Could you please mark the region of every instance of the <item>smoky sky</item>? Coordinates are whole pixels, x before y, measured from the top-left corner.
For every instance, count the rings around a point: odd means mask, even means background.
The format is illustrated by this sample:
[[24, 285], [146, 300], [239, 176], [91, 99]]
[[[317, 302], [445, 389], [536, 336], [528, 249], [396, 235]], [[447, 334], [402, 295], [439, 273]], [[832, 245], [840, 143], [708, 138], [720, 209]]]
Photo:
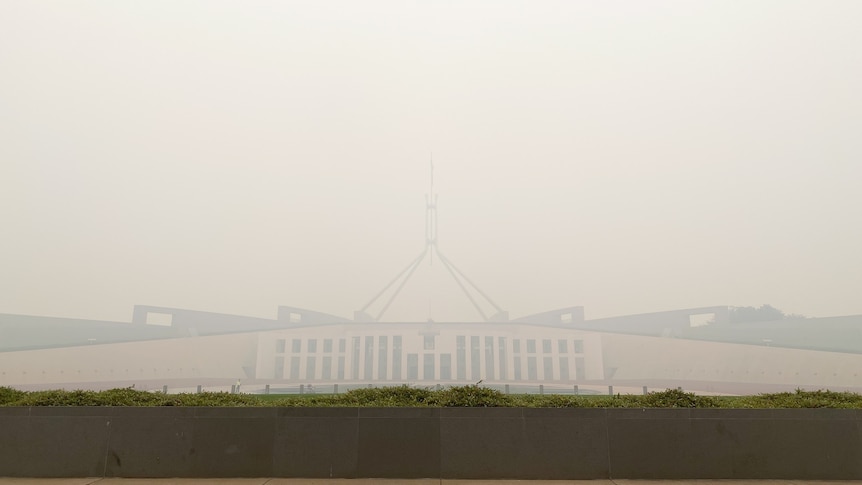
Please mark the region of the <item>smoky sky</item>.
[[[431, 154], [439, 203], [439, 248], [490, 297], [514, 316], [584, 304], [587, 318], [711, 305], [772, 305], [788, 312], [817, 316], [862, 313], [858, 290], [862, 274], [861, 159], [862, 1], [555, 1], [391, 2], [59, 1], [5, 0], [0, 11], [0, 312], [129, 321], [134, 303], [271, 317], [282, 304], [351, 316], [422, 251]], [[477, 316], [438, 260], [424, 263], [385, 316], [385, 320], [470, 320]]]

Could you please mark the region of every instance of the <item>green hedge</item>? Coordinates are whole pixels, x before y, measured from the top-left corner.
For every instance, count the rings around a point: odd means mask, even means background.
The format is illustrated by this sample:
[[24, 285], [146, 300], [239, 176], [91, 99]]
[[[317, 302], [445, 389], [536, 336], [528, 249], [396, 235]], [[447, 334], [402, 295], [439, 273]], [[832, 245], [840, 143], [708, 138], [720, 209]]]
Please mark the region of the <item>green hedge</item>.
[[802, 391], [735, 397], [709, 397], [672, 389], [641, 395], [592, 396], [558, 395], [507, 395], [493, 389], [475, 385], [446, 387], [438, 390], [406, 386], [355, 389], [343, 394], [333, 395], [287, 396], [216, 393], [165, 394], [124, 388], [103, 391], [61, 390], [26, 392], [7, 387], [0, 387], [0, 406], [202, 406], [257, 407], [270, 406], [293, 407], [516, 407], [673, 408], [862, 408], [862, 395], [844, 392], [818, 391]]

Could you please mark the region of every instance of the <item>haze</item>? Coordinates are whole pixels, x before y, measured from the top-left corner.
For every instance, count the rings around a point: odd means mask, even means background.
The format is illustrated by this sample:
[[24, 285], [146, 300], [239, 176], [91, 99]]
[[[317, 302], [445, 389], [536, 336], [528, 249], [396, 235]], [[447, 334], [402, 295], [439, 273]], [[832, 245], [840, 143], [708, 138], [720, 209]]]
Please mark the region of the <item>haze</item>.
[[[772, 305], [789, 313], [817, 316], [862, 314], [858, 292], [862, 270], [860, 135], [862, 119], [861, 1], [656, 2], [217, 2], [3, 1], [0, 11], [0, 312], [129, 321], [134, 303], [273, 318], [278, 305], [291, 305], [350, 317], [422, 250], [431, 153], [439, 205], [439, 249], [512, 316], [583, 304], [589, 318], [711, 305]], [[385, 320], [476, 319], [475, 312], [442, 266], [423, 264]]]

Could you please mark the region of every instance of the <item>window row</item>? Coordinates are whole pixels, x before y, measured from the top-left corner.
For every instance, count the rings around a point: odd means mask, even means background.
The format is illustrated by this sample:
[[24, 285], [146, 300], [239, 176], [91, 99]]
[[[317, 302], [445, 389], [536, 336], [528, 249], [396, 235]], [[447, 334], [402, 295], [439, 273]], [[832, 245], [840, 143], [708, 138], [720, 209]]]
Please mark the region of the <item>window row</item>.
[[[275, 358], [274, 378], [279, 379], [304, 380], [373, 380], [414, 381], [418, 380], [509, 381], [557, 381], [582, 380], [586, 378], [584, 357], [576, 357], [573, 361], [567, 356], [554, 357], [515, 356], [510, 363], [505, 352], [497, 354], [486, 352], [483, 359], [478, 349], [472, 350], [468, 360], [467, 351], [459, 350], [454, 356], [450, 353], [432, 354], [409, 353], [402, 357], [401, 349], [375, 352], [367, 348], [362, 361], [358, 351], [354, 353], [349, 367], [344, 356], [308, 356], [303, 359], [299, 356], [291, 356], [287, 361], [283, 355]], [[402, 359], [406, 366], [402, 369]]]
[[[317, 353], [318, 349], [318, 339], [308, 339], [306, 343], [306, 353]], [[291, 353], [297, 354], [302, 352], [302, 339], [291, 339]], [[325, 353], [333, 353], [333, 347], [334, 339], [323, 339], [322, 352]], [[286, 347], [286, 339], [278, 339], [276, 342], [276, 353], [281, 354], [285, 353]], [[338, 339], [338, 353], [344, 353], [346, 350], [346, 339]]]
[[[423, 350], [432, 350], [436, 348], [435, 335], [425, 335], [423, 341]], [[557, 354], [569, 354], [569, 340], [563, 339], [557, 339]], [[305, 353], [318, 353], [318, 339], [307, 339]], [[291, 339], [291, 353], [296, 354], [303, 353], [302, 339]], [[525, 352], [529, 354], [537, 353], [537, 339], [526, 339]], [[584, 353], [584, 340], [572, 340], [573, 353], [578, 354]], [[547, 354], [552, 353], [552, 339], [541, 339], [542, 353]], [[456, 347], [459, 351], [467, 349], [467, 336], [456, 336]], [[323, 339], [322, 353], [333, 353], [333, 347], [334, 339]], [[495, 337], [487, 336], [483, 339], [486, 352], [493, 352]], [[285, 354], [286, 346], [286, 339], [277, 339], [276, 344], [276, 354]], [[512, 349], [515, 354], [522, 353], [521, 339], [512, 339]], [[482, 338], [477, 336], [470, 336], [470, 348], [479, 348]], [[378, 336], [378, 346], [381, 350], [388, 346], [389, 337], [385, 336]], [[392, 336], [393, 348], [401, 349], [402, 341], [402, 336]], [[499, 352], [505, 352], [506, 342], [506, 337], [497, 337]], [[346, 339], [338, 339], [338, 353], [346, 353]], [[371, 336], [364, 337], [366, 349], [374, 347], [375, 337]], [[358, 349], [357, 343], [363, 337], [352, 337], [354, 344], [354, 349]]]
[[[561, 354], [565, 354], [569, 353], [569, 340], [565, 339], [557, 339], [557, 353]], [[525, 353], [537, 353], [537, 339], [526, 339], [525, 344]], [[554, 339], [541, 339], [542, 353], [548, 354], [552, 353], [553, 343]], [[584, 341], [579, 339], [571, 341], [574, 354], [584, 354]], [[466, 350], [467, 346], [467, 336], [456, 336], [456, 346], [458, 350]], [[515, 354], [522, 353], [521, 339], [512, 339], [512, 349]], [[486, 351], [494, 349], [494, 337], [487, 336], [483, 338]], [[482, 342], [482, 338], [477, 336], [470, 336], [470, 348], [478, 348]], [[499, 351], [504, 351], [506, 347], [506, 337], [497, 337]]]

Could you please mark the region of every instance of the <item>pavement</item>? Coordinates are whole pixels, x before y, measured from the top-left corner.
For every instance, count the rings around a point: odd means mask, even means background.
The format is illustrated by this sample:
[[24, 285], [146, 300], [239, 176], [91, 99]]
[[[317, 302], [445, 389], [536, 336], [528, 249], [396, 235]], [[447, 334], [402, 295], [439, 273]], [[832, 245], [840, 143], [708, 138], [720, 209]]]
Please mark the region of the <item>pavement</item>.
[[566, 485], [731, 485], [841, 485], [862, 484], [862, 480], [837, 481], [789, 480], [736, 480], [730, 479], [718, 480], [714, 479], [660, 480], [636, 480], [614, 479], [584, 480], [472, 480], [432, 479], [307, 479], [285, 478], [6, 478], [0, 477], [0, 485], [223, 485], [525, 485], [529, 484]]

